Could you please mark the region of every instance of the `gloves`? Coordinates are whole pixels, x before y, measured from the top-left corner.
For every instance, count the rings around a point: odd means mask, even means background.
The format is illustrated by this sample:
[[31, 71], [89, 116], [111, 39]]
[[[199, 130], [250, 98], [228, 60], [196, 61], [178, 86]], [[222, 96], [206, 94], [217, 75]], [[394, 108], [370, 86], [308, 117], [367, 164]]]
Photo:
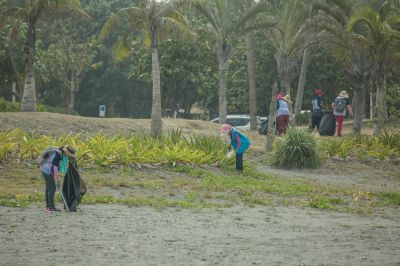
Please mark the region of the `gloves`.
[[227, 158], [229, 159], [234, 157], [235, 153], [235, 152], [233, 149], [229, 151], [226, 155]]

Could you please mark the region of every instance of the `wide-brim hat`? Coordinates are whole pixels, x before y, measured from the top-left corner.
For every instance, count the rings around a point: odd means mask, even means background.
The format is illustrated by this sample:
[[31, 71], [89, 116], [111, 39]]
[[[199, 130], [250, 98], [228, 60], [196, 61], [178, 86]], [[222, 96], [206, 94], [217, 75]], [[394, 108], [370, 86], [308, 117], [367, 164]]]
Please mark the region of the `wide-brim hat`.
[[287, 95], [283, 97], [284, 100], [289, 103], [292, 103], [291, 98], [289, 95]]
[[66, 147], [65, 148], [64, 146], [63, 151], [68, 157], [72, 158], [76, 158], [76, 154], [75, 156], [76, 151], [75, 148], [74, 148], [70, 146]]
[[347, 91], [344, 90], [340, 92], [339, 96], [341, 97], [348, 98], [349, 96], [347, 92]]

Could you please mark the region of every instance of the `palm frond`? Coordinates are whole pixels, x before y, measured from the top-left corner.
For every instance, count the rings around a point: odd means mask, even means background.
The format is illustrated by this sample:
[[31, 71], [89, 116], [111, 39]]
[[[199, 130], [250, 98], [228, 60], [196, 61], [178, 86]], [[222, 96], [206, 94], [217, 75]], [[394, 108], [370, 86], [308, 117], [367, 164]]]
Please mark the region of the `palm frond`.
[[277, 25], [277, 21], [272, 18], [270, 21], [265, 21], [253, 24], [253, 25], [244, 28], [238, 33], [241, 34], [255, 30], [259, 29], [263, 29], [266, 30], [271, 28]]
[[250, 19], [252, 19], [256, 18], [258, 14], [263, 13], [265, 13], [270, 8], [270, 4], [266, 1], [260, 1], [254, 5], [248, 10], [246, 12], [242, 18], [236, 23], [235, 23], [233, 27], [237, 29], [237, 28], [244, 27], [246, 22]]
[[125, 38], [121, 38], [113, 45], [111, 51], [112, 51], [112, 55], [115, 62], [116, 63], [120, 62], [124, 59], [127, 58], [130, 53], [131, 49], [128, 40]]
[[108, 34], [114, 29], [120, 27], [124, 22], [128, 22], [130, 27], [136, 30], [142, 30], [145, 24], [147, 19], [147, 15], [145, 10], [141, 8], [137, 7], [127, 7], [129, 8], [124, 8], [112, 14], [108, 20], [105, 23], [99, 35], [99, 41], [103, 41]]
[[366, 26], [369, 30], [372, 36], [373, 42], [376, 44], [380, 43], [383, 37], [380, 30], [381, 26], [381, 24], [378, 13], [370, 7], [364, 7], [355, 11], [354, 13], [350, 18], [347, 26], [347, 30], [351, 32], [355, 29], [356, 25], [360, 24]]
[[220, 24], [218, 19], [216, 15], [214, 6], [209, 1], [203, 0], [198, 0], [193, 4], [197, 11], [199, 12], [204, 16], [208, 23], [210, 23], [213, 28], [215, 32], [218, 36], [222, 36], [223, 35], [220, 29]]
[[162, 17], [164, 18], [160, 18], [160, 29], [161, 29], [159, 33], [161, 36], [159, 37], [162, 37], [162, 35], [171, 35], [178, 38], [183, 37], [190, 40], [194, 40], [195, 36], [196, 36], [194, 32], [189, 29], [185, 24], [180, 21], [170, 17]]

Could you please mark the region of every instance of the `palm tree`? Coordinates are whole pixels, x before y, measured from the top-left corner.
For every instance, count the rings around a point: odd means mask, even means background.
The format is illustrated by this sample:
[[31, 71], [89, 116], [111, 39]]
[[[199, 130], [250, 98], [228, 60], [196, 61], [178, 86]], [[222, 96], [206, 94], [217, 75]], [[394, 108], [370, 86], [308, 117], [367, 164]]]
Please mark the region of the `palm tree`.
[[[256, 65], [255, 58], [254, 36], [252, 31], [248, 31], [250, 32], [246, 32], [245, 38], [246, 48], [246, 53], [248, 68], [248, 76], [249, 90], [250, 122], [250, 130], [257, 130], [257, 105], [255, 72]], [[245, 5], [246, 11], [250, 10], [255, 1], [251, 0], [245, 0]], [[246, 22], [246, 27], [252, 27], [254, 23], [252, 18]]]
[[362, 121], [365, 115], [366, 95], [366, 89], [367, 79], [370, 73], [372, 64], [367, 52], [355, 40], [346, 30], [346, 26], [352, 12], [353, 8], [356, 8], [354, 1], [344, 0], [338, 0], [334, 1], [326, 0], [318, 1], [314, 4], [314, 9], [318, 11], [316, 24], [320, 34], [319, 39], [330, 47], [336, 56], [343, 61], [347, 74], [354, 86], [353, 105], [353, 134], [360, 134], [362, 127]]
[[[294, 110], [295, 117], [301, 113], [302, 106], [305, 86], [308, 67], [311, 60], [312, 48], [313, 43], [316, 36], [316, 30], [313, 26], [315, 22], [312, 11], [312, 1], [308, 4], [303, 7], [309, 10], [309, 15], [305, 17], [304, 25], [305, 29], [303, 34], [305, 35], [305, 41], [303, 47], [302, 56], [302, 60], [297, 89], [296, 99], [295, 103]], [[304, 12], [308, 12], [305, 9]]]
[[273, 11], [277, 21], [277, 25], [271, 29], [268, 35], [275, 49], [275, 57], [277, 65], [277, 68], [283, 93], [290, 95], [290, 90], [293, 73], [299, 53], [304, 45], [305, 39], [303, 32], [303, 26], [308, 14], [305, 11], [303, 0], [287, 0], [285, 1], [278, 1], [275, 3]]
[[36, 43], [36, 24], [42, 17], [53, 13], [57, 10], [67, 10], [72, 9], [77, 10], [79, 7], [79, 0], [25, 0], [23, 1], [7, 0], [2, 3], [4, 7], [7, 7], [9, 16], [13, 16], [18, 18], [19, 23], [25, 23], [27, 28], [26, 35], [26, 39], [24, 51], [25, 70], [24, 71], [24, 88], [21, 105], [21, 111], [36, 111], [36, 94], [34, 68], [34, 62]]
[[389, 70], [390, 63], [394, 56], [398, 55], [398, 51], [400, 47], [400, 32], [397, 30], [400, 24], [400, 17], [398, 13], [391, 13], [387, 16], [384, 16], [371, 7], [366, 6], [356, 10], [351, 16], [347, 26], [348, 30], [353, 33], [356, 39], [362, 46], [366, 48], [374, 63], [373, 66], [373, 77], [376, 88], [376, 100], [377, 118], [375, 122], [374, 135], [378, 134], [383, 130], [385, 117], [385, 100], [384, 100], [386, 92], [386, 76]]
[[154, 137], [162, 133], [161, 105], [161, 96], [160, 75], [158, 51], [157, 51], [159, 41], [169, 36], [193, 38], [195, 34], [188, 29], [188, 22], [183, 14], [180, 13], [177, 8], [183, 1], [172, 1], [165, 3], [161, 3], [154, 0], [142, 1], [140, 6], [124, 8], [113, 14], [105, 23], [100, 33], [100, 39], [103, 40], [109, 34], [112, 29], [117, 28], [123, 30], [124, 25], [130, 29], [125, 33], [122, 31], [118, 32], [123, 36], [114, 45], [112, 49], [114, 58], [117, 62], [129, 56], [129, 54], [132, 48], [129, 39], [137, 37], [136, 31], [142, 33], [144, 44], [150, 48], [152, 56], [152, 77], [153, 81], [152, 100], [151, 125], [151, 132]]
[[269, 27], [275, 23], [272, 21], [266, 21], [246, 26], [246, 21], [254, 17], [265, 9], [267, 5], [266, 1], [260, 1], [255, 5], [248, 9], [245, 15], [239, 19], [235, 19], [233, 15], [234, 1], [230, 0], [192, 0], [191, 3], [203, 16], [208, 22], [209, 33], [208, 35], [211, 41], [215, 44], [216, 54], [218, 59], [219, 67], [219, 123], [222, 124], [226, 123], [227, 107], [226, 91], [227, 77], [227, 70], [233, 50], [233, 40], [247, 32], [257, 28]]

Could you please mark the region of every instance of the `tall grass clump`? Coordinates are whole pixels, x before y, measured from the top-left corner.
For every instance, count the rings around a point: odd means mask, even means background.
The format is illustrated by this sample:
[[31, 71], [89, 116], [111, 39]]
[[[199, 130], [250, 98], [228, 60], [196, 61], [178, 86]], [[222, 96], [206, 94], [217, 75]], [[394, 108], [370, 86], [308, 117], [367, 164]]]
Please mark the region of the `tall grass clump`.
[[116, 135], [107, 135], [102, 132], [92, 135], [83, 136], [80, 134], [71, 134], [60, 136], [43, 136], [33, 133], [26, 133], [19, 129], [11, 131], [0, 132], [0, 163], [6, 163], [27, 160], [33, 164], [46, 148], [51, 146], [68, 145], [73, 145], [77, 151], [77, 158], [80, 165], [91, 166], [95, 165], [107, 167], [114, 165], [129, 165], [127, 166], [146, 164], [165, 164], [174, 166], [178, 164], [215, 164], [220, 165], [229, 164], [234, 161], [225, 157], [227, 147], [222, 140], [217, 137], [198, 136], [184, 135], [181, 130], [175, 130], [161, 136], [154, 138], [149, 135], [142, 135], [132, 134], [128, 136]]
[[287, 134], [282, 137], [276, 139], [274, 146], [272, 160], [272, 165], [282, 168], [316, 168], [321, 165], [322, 159], [318, 151], [318, 144], [316, 138], [311, 134], [307, 131], [295, 128], [292, 128], [288, 130]]
[[342, 138], [330, 138], [323, 141], [321, 147], [323, 153], [330, 157], [337, 157], [343, 159], [352, 158], [361, 161], [380, 160], [378, 161], [394, 159], [400, 157], [400, 132], [389, 132], [385, 130], [380, 136], [368, 136], [364, 135], [354, 136], [349, 136]]

